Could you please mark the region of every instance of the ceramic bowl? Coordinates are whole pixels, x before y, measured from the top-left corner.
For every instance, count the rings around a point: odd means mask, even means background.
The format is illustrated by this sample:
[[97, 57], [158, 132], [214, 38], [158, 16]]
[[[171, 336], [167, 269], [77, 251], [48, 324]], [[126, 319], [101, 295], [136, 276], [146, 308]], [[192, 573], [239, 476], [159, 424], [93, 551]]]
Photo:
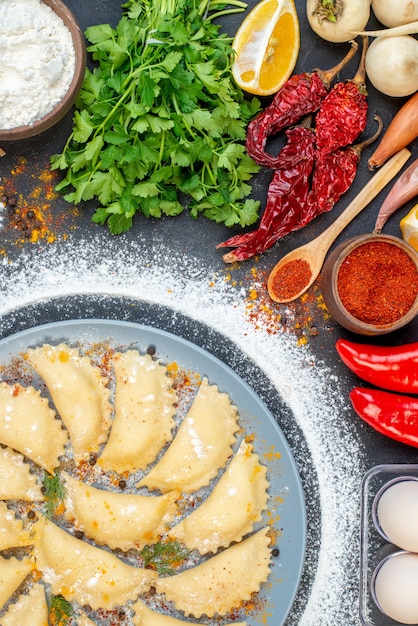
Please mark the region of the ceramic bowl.
[[66, 93], [59, 103], [43, 117], [31, 125], [21, 126], [10, 129], [0, 129], [0, 140], [4, 142], [25, 139], [37, 135], [53, 126], [64, 117], [74, 104], [82, 85], [84, 79], [86, 63], [86, 52], [84, 36], [73, 14], [61, 0], [43, 0], [44, 4], [48, 5], [62, 20], [71, 33], [75, 52], [75, 69], [73, 78]]
[[410, 307], [402, 316], [389, 323], [370, 323], [356, 316], [343, 304], [338, 287], [339, 273], [348, 256], [355, 250], [364, 245], [373, 242], [383, 242], [397, 247], [407, 254], [415, 266], [418, 277], [418, 252], [400, 238], [391, 235], [375, 234], [367, 234], [349, 239], [336, 247], [327, 258], [322, 269], [321, 282], [321, 289], [325, 304], [332, 317], [343, 327], [352, 332], [363, 335], [381, 335], [395, 331], [409, 323], [418, 313], [418, 290], [415, 299]]

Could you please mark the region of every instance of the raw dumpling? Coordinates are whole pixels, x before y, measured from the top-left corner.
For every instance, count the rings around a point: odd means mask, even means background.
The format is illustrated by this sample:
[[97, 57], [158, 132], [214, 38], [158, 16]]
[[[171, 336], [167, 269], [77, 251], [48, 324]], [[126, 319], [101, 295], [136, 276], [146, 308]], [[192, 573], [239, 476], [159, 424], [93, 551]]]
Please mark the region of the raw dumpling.
[[42, 501], [44, 498], [41, 492], [41, 489], [36, 480], [36, 476], [30, 472], [30, 467], [21, 454], [7, 447], [5, 448], [0, 447], [0, 500], [12, 499], [30, 501]]
[[260, 464], [258, 455], [253, 452], [253, 446], [243, 440], [236, 454], [207, 499], [196, 509], [176, 526], [170, 530], [170, 535], [187, 546], [190, 550], [197, 549], [202, 554], [210, 552], [216, 552], [219, 547], [225, 547], [234, 542], [240, 541], [242, 537], [252, 531], [254, 523], [261, 520], [261, 513], [266, 506], [268, 497], [267, 490], [269, 484], [266, 478], [266, 468]]
[[29, 592], [21, 595], [15, 604], [11, 604], [6, 612], [0, 619], [0, 626], [48, 626], [48, 607], [44, 588], [42, 584], [38, 583], [33, 585]]
[[59, 464], [59, 457], [63, 455], [68, 434], [62, 429], [62, 425], [59, 420], [55, 419], [55, 413], [50, 407], [46, 398], [41, 397], [40, 392], [32, 387], [24, 387], [18, 383], [10, 385], [4, 382], [0, 382], [0, 442], [20, 452], [51, 473]]
[[[178, 626], [186, 624], [192, 626], [192, 622], [182, 620], [165, 615], [152, 610], [148, 607], [140, 600], [139, 600], [131, 607], [135, 614], [132, 618], [132, 622], [134, 626]], [[234, 622], [230, 624], [225, 624], [225, 626], [246, 626], [246, 622]]]
[[204, 378], [188, 412], [180, 426], [173, 441], [161, 459], [137, 485], [146, 486], [151, 489], [159, 489], [162, 493], [176, 489], [189, 493], [207, 485], [210, 481], [227, 462], [232, 453], [232, 446], [236, 440], [235, 434], [239, 428], [237, 408], [231, 403], [229, 396], [225, 393], [221, 393], [216, 385], [209, 385], [208, 380]]
[[5, 558], [0, 556], [0, 609], [1, 609], [20, 585], [34, 568], [34, 563], [30, 558], [26, 557], [19, 561], [16, 557]]
[[197, 618], [205, 615], [212, 617], [217, 614], [224, 615], [231, 610], [240, 606], [242, 602], [249, 600], [253, 592], [258, 592], [262, 583], [266, 581], [269, 575], [269, 567], [271, 558], [270, 541], [267, 527], [239, 543], [235, 544], [199, 565], [172, 576], [158, 579], [155, 584], [158, 593], [164, 593], [167, 599], [173, 602], [176, 608], [182, 611], [187, 615], [192, 615]]
[[107, 545], [112, 549], [118, 548], [124, 551], [134, 548], [141, 549], [144, 545], [157, 542], [162, 534], [167, 530], [167, 525], [174, 517], [177, 511], [175, 503], [180, 494], [175, 492], [159, 496], [150, 496], [109, 492], [86, 484], [63, 472], [62, 476], [67, 490], [66, 505], [66, 517], [71, 520], [75, 519], [77, 527], [82, 530], [99, 545]]
[[148, 591], [156, 576], [155, 572], [147, 569], [131, 566], [111, 553], [76, 538], [44, 518], [37, 523], [34, 546], [34, 554], [37, 568], [41, 571], [43, 578], [51, 587], [52, 593], [56, 595], [61, 594], [69, 601], [76, 601], [82, 606], [88, 604], [95, 610], [102, 608], [108, 610], [124, 604], [130, 600], [134, 600], [142, 593]]
[[109, 439], [98, 461], [99, 465], [106, 470], [113, 470], [118, 473], [133, 472], [139, 469], [144, 469], [155, 460], [158, 454], [165, 444], [172, 439], [172, 433], [175, 423], [173, 419], [177, 397], [172, 387], [172, 379], [168, 377], [166, 368], [148, 354], [142, 355], [137, 351], [131, 350], [124, 353], [117, 353], [112, 357], [116, 379], [115, 406], [115, 414]]
[[51, 346], [47, 344], [35, 349], [27, 349], [28, 360], [46, 384], [56, 408], [68, 431], [73, 448], [74, 457], [76, 461], [88, 458], [90, 454], [98, 451], [101, 445], [107, 438], [111, 422], [111, 414], [110, 391], [107, 386], [108, 380], [102, 376], [99, 368], [92, 365], [90, 358], [81, 356], [78, 350], [62, 343], [56, 346]]
[[33, 543], [29, 532], [23, 528], [23, 522], [16, 518], [14, 511], [8, 509], [6, 503], [0, 501], [0, 551], [15, 547], [27, 546]]

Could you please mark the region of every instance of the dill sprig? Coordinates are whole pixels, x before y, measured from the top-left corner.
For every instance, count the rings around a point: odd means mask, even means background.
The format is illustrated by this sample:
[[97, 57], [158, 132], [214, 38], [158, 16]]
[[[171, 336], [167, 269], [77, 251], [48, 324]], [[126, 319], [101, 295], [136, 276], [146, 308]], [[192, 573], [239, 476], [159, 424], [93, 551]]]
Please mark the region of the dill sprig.
[[177, 566], [189, 555], [189, 552], [185, 545], [175, 541], [164, 542], [160, 541], [156, 543], [147, 545], [141, 550], [140, 555], [144, 562], [145, 567], [149, 567], [161, 574], [173, 574], [175, 570], [173, 569]]
[[49, 519], [53, 516], [57, 509], [64, 503], [67, 491], [60, 479], [60, 477], [57, 473], [51, 474], [45, 471], [43, 482], [43, 491], [45, 499], [43, 509], [44, 515]]
[[50, 598], [49, 605], [49, 613], [50, 623], [54, 626], [66, 626], [69, 622], [72, 617], [75, 617], [75, 612], [70, 602], [65, 599], [62, 595], [55, 595]]

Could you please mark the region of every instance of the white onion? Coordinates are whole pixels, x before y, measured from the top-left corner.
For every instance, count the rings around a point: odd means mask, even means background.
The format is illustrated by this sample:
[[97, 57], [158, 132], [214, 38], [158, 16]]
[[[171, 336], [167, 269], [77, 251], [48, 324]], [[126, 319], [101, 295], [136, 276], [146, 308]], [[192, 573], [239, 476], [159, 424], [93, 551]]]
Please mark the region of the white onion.
[[318, 35], [325, 40], [336, 43], [348, 42], [353, 39], [353, 31], [360, 31], [365, 28], [370, 16], [370, 0], [343, 0], [343, 8], [341, 16], [337, 17], [336, 21], [331, 21], [327, 19], [323, 19], [318, 14], [318, 8], [324, 3], [320, 0], [307, 0], [306, 7], [307, 19], [313, 31]]
[[409, 23], [418, 20], [418, 0], [371, 0], [371, 4], [373, 12], [377, 19], [384, 25], [388, 27], [393, 27]]
[[394, 97], [404, 97], [415, 93], [418, 89], [418, 41], [410, 35], [374, 39], [367, 50], [365, 65], [367, 77], [375, 88], [383, 94]]

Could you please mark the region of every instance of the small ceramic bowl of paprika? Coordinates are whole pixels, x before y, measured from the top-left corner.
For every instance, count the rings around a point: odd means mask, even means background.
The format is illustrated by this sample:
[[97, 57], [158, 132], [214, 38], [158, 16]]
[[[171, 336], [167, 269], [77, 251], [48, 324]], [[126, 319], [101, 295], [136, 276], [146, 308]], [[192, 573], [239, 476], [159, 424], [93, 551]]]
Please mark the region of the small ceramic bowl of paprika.
[[321, 289], [325, 304], [332, 317], [342, 326], [352, 332], [363, 335], [380, 335], [390, 333], [403, 327], [415, 318], [418, 313], [418, 251], [398, 237], [382, 234], [366, 234], [349, 239], [338, 246], [330, 253], [323, 266], [321, 280]]

